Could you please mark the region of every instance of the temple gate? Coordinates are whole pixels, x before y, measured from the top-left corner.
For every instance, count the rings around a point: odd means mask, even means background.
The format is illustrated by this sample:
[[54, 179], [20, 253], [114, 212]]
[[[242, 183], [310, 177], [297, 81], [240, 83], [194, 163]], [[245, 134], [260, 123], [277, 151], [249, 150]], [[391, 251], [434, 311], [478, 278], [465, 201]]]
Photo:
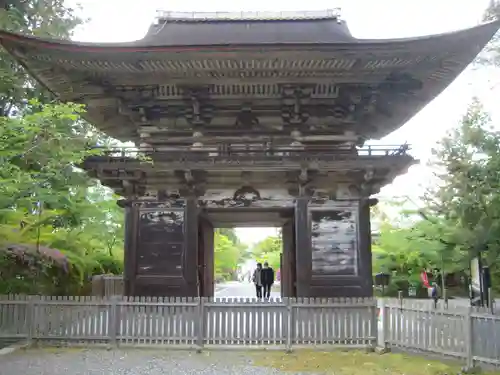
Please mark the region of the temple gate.
[[282, 282], [284, 296], [311, 297], [372, 296], [370, 207], [378, 201], [371, 196], [416, 162], [408, 153], [409, 146], [366, 146], [366, 140], [381, 138], [401, 126], [452, 82], [499, 29], [495, 22], [447, 34], [426, 37], [375, 41], [354, 38], [337, 12], [280, 12], [276, 16], [254, 12], [202, 14], [162, 12], [141, 41], [113, 44], [94, 44], [47, 40], [0, 32], [0, 43], [39, 81], [63, 100], [86, 104], [85, 118], [115, 139], [135, 143], [135, 147], [104, 151], [103, 155], [88, 158], [82, 167], [124, 198], [118, 203], [125, 209], [125, 294], [148, 296], [211, 296], [214, 292], [213, 227], [261, 224], [283, 227]]

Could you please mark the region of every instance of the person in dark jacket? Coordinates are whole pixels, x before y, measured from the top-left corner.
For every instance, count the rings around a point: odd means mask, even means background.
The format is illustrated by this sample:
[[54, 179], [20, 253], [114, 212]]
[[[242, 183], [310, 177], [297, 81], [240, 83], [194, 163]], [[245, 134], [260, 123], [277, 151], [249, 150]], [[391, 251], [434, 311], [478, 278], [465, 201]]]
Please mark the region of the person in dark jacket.
[[266, 298], [270, 298], [270, 294], [272, 285], [274, 284], [275, 278], [274, 270], [270, 267], [269, 266], [268, 262], [265, 262], [262, 270], [261, 279], [263, 291], [263, 297]]
[[438, 287], [436, 283], [434, 282], [432, 283], [431, 296], [434, 301], [434, 307], [437, 308], [438, 300], [439, 300]]
[[254, 271], [252, 278], [252, 280], [255, 286], [256, 290], [256, 295], [258, 299], [262, 298], [262, 270], [262, 265], [261, 263], [257, 263], [257, 267]]

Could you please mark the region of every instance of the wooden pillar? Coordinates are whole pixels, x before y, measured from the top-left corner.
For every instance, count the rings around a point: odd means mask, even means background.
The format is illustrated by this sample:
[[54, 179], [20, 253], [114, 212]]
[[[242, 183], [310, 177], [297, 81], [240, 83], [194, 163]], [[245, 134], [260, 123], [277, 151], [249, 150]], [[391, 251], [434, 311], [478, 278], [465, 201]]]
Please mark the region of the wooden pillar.
[[371, 220], [370, 207], [374, 204], [375, 200], [369, 199], [361, 199], [359, 205], [358, 230], [358, 249], [360, 262], [359, 263], [359, 270], [360, 284], [363, 296], [369, 297], [373, 295], [372, 257], [371, 246], [372, 242], [371, 233]]
[[183, 274], [186, 282], [186, 296], [195, 297], [199, 295], [198, 284], [198, 236], [199, 227], [198, 218], [198, 206], [196, 197], [189, 197], [186, 199], [185, 212], [185, 221], [184, 226], [185, 234]]
[[309, 201], [308, 197], [300, 197], [296, 199], [295, 210], [295, 225], [296, 247], [296, 273], [297, 277], [296, 282], [296, 289], [297, 297], [309, 297], [310, 293], [312, 269], [312, 263], [311, 240], [310, 227], [308, 211], [308, 205]]
[[281, 287], [281, 297], [293, 297], [292, 293], [293, 287], [292, 282], [292, 273], [296, 272], [291, 268], [294, 264], [293, 259], [296, 255], [291, 253], [295, 251], [295, 238], [293, 238], [294, 231], [292, 225], [294, 224], [293, 220], [286, 222], [282, 227], [282, 255], [280, 259], [280, 267], [281, 279], [280, 283]]
[[199, 271], [198, 274], [202, 282], [201, 296], [206, 297], [213, 297], [215, 292], [214, 267], [214, 229], [210, 221], [205, 217], [199, 215], [198, 219], [199, 221], [198, 262]]
[[134, 295], [134, 283], [136, 271], [136, 262], [137, 254], [136, 256], [138, 225], [138, 207], [132, 203], [128, 203], [125, 207], [124, 228], [124, 295]]

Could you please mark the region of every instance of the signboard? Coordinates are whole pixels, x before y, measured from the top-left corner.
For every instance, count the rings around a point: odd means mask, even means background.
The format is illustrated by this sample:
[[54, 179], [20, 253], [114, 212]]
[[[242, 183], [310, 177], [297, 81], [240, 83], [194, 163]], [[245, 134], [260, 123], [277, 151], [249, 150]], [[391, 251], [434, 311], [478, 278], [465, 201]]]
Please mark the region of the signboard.
[[182, 262], [184, 251], [184, 210], [163, 210], [161, 211], [144, 211], [140, 213], [139, 224], [139, 233], [137, 255], [137, 269], [139, 275], [147, 275], [182, 276]]
[[471, 278], [471, 285], [472, 289], [479, 293], [481, 289], [481, 275], [480, 268], [479, 259], [480, 258], [476, 257], [471, 260], [470, 266]]
[[357, 212], [355, 208], [349, 209], [311, 210], [311, 214], [312, 228], [311, 226], [312, 266], [313, 274], [320, 275], [357, 275], [358, 270], [357, 247]]

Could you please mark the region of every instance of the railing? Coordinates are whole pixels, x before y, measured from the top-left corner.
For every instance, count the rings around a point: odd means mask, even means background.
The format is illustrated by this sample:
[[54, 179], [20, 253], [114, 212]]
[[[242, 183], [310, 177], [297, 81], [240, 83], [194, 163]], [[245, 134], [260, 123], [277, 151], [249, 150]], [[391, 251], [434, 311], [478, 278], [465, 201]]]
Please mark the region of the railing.
[[291, 146], [277, 147], [268, 147], [265, 145], [257, 145], [222, 145], [193, 148], [189, 146], [163, 147], [142, 147], [102, 148], [104, 155], [113, 158], [136, 158], [142, 155], [153, 158], [157, 157], [166, 158], [177, 158], [182, 157], [186, 158], [214, 157], [220, 157], [229, 158], [233, 156], [259, 156], [272, 158], [274, 156], [280, 157], [287, 156], [347, 156], [376, 157], [399, 156], [406, 156], [411, 148], [409, 144], [397, 145], [371, 145], [358, 148], [347, 148], [318, 146], [296, 147]]
[[242, 298], [137, 298], [115, 297], [109, 298], [16, 296], [0, 300], [0, 338], [14, 338], [25, 339], [30, 343], [37, 341], [122, 345], [130, 344], [155, 346], [160, 345], [195, 348], [230, 346], [258, 347], [290, 349], [304, 346], [329, 347], [375, 348], [377, 341], [376, 301], [372, 299], [345, 299], [341, 300], [297, 299], [274, 300], [263, 302]]
[[313, 19], [332, 18], [336, 19], [340, 17], [340, 8], [334, 8], [321, 11], [252, 11], [230, 12], [221, 11], [215, 12], [181, 12], [157, 10], [156, 21], [175, 20], [190, 20], [194, 21], [211, 20], [284, 20]]

